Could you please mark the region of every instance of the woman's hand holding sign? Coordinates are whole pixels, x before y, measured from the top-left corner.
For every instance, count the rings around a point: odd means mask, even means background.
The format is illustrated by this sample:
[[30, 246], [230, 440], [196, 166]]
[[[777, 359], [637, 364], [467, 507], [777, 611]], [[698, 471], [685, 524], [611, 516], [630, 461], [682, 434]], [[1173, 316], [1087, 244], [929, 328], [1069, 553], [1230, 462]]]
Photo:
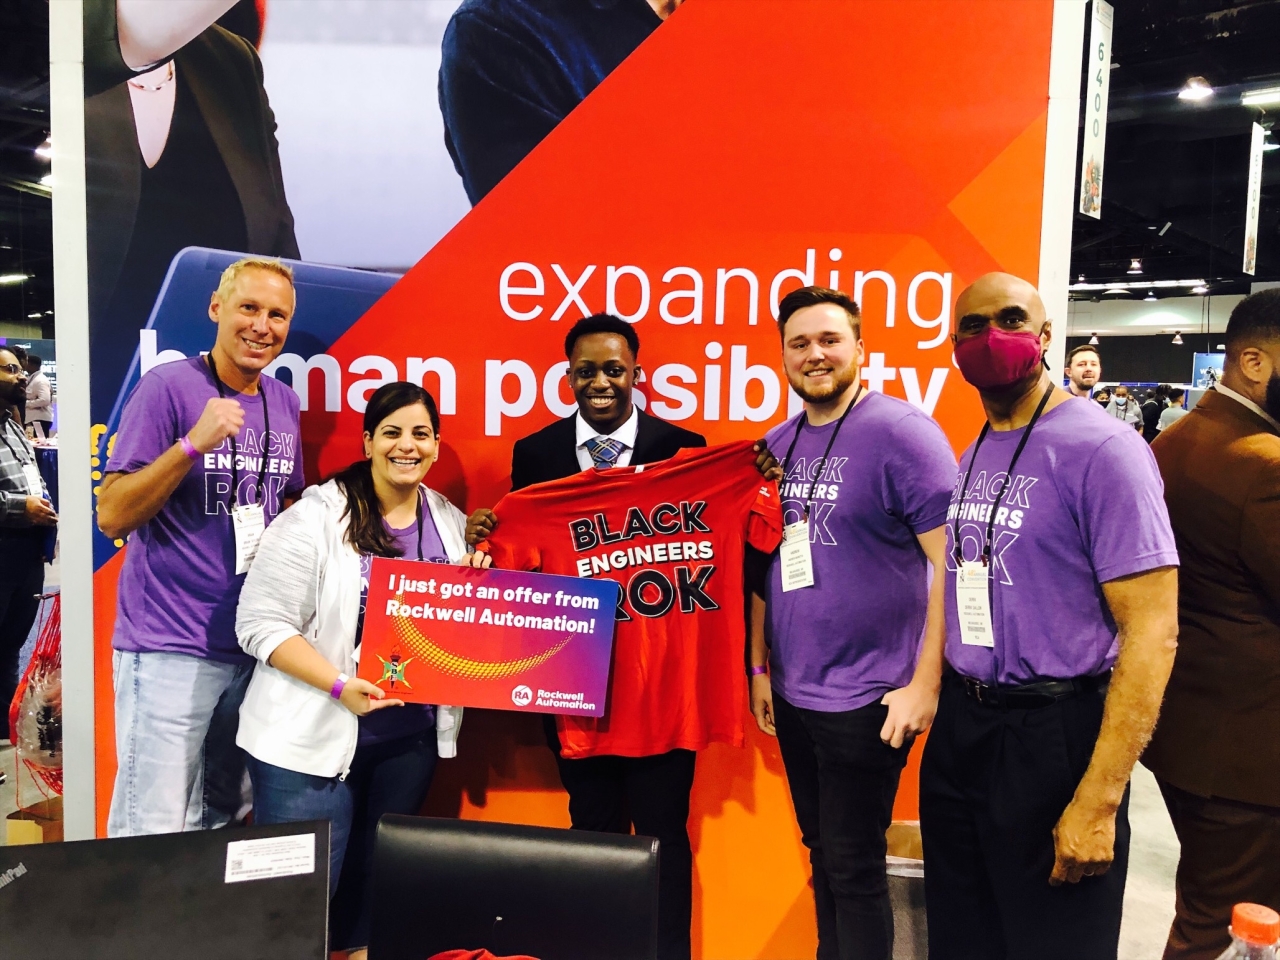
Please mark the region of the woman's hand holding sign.
[[399, 699], [388, 699], [385, 692], [374, 684], [357, 676], [347, 681], [343, 688], [339, 699], [342, 704], [355, 715], [361, 717], [387, 707], [404, 706], [404, 701]]

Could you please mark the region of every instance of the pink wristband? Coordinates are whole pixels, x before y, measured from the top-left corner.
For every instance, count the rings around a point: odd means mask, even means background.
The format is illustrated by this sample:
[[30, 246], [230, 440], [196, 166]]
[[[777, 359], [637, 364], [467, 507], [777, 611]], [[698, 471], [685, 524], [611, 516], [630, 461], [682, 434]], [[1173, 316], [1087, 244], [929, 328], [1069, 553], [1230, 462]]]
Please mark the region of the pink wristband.
[[762, 665], [758, 666], [754, 666], [749, 669], [749, 676], [753, 677], [766, 674], [768, 671], [767, 665]]
[[342, 693], [350, 677], [344, 673], [340, 673], [333, 685], [330, 692], [332, 698], [336, 700], [340, 699]]
[[179, 442], [186, 456], [193, 460], [200, 456], [199, 452], [190, 440], [188, 436], [183, 436]]

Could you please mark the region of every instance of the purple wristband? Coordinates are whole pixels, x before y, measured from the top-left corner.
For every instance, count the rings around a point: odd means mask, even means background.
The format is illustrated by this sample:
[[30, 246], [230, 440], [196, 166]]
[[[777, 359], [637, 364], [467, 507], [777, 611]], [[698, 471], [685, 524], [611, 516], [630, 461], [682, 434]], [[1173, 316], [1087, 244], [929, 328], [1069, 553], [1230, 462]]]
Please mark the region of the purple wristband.
[[768, 670], [767, 665], [762, 665], [758, 666], [754, 666], [749, 669], [749, 676], [752, 677], [767, 674]]
[[183, 436], [179, 442], [185, 455], [189, 458], [193, 460], [200, 456], [199, 452], [190, 440], [188, 436]]
[[344, 673], [340, 673], [334, 683], [330, 693], [332, 698], [336, 700], [340, 699], [342, 692], [350, 678]]

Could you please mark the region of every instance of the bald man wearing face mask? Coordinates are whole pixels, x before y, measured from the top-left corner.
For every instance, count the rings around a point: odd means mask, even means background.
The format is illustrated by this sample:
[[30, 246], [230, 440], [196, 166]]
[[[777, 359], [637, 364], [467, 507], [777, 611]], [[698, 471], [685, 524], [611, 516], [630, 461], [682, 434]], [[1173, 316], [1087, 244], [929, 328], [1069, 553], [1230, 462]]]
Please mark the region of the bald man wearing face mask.
[[946, 673], [934, 726], [923, 754], [920, 805], [931, 960], [1015, 959], [1112, 960], [1116, 958], [1128, 852], [1127, 783], [1154, 725], [1176, 647], [1176, 551], [1154, 458], [1140, 436], [1125, 422], [1104, 420], [1083, 400], [1054, 385], [1043, 363], [1052, 328], [1034, 286], [1013, 276], [991, 273], [961, 293], [956, 305], [955, 360], [963, 376], [979, 393], [988, 421], [959, 463], [960, 477], [947, 518]]

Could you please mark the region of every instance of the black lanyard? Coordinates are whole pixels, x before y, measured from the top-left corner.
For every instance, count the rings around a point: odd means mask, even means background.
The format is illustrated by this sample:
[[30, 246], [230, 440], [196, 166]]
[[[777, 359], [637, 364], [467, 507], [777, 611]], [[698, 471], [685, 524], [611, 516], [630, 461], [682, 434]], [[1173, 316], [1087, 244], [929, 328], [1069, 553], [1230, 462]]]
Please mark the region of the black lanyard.
[[420, 562], [424, 561], [423, 546], [423, 534], [424, 518], [423, 503], [426, 494], [419, 490], [418, 495], [416, 515], [417, 525], [417, 560]]
[[[260, 383], [259, 392], [262, 402], [264, 425], [264, 438], [260, 454], [260, 461], [254, 501], [265, 508], [265, 469], [270, 441], [269, 419], [268, 406], [265, 386]], [[234, 436], [229, 437], [232, 450], [232, 469], [233, 481], [230, 502], [232, 508], [239, 506], [238, 492], [239, 478], [237, 461], [238, 451]], [[218, 391], [220, 398], [226, 398], [226, 389], [216, 369], [216, 365], [210, 352], [206, 357], [207, 363]]]
[[[1005, 493], [1014, 480], [1014, 470], [1034, 427], [1041, 415], [1053, 390], [1052, 384], [1046, 390], [1017, 445], [1006, 473], [1006, 480], [1002, 485], [992, 506], [986, 529], [982, 554], [982, 564], [988, 566], [991, 556], [993, 528], [996, 515]], [[960, 489], [960, 496], [953, 528], [953, 548], [957, 564], [963, 562], [960, 533], [960, 519], [968, 489], [969, 479], [983, 441], [991, 430], [989, 420], [983, 427], [975, 443], [969, 465], [966, 469]]]
[[[802, 481], [809, 481], [809, 495], [805, 503], [804, 514], [807, 523], [813, 499], [812, 495], [814, 486], [821, 477], [838, 434], [846, 418], [858, 401], [863, 389], [863, 385], [860, 381], [853, 398], [839, 419], [825, 450], [818, 469], [812, 482], [802, 477]], [[801, 433], [803, 426], [807, 424], [807, 413], [803, 410], [797, 422], [797, 427], [791, 443], [785, 457], [785, 469], [789, 469], [792, 461], [792, 455]]]

